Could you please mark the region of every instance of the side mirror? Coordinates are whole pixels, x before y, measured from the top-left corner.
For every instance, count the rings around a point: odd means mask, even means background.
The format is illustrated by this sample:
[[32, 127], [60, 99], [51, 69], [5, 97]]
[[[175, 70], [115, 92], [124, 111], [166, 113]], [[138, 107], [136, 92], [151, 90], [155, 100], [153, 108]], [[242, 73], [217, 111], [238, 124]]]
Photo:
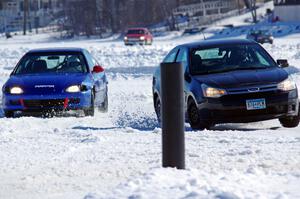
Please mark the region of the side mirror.
[[104, 68], [101, 66], [97, 65], [93, 67], [93, 69], [92, 73], [100, 73], [104, 71]]
[[185, 72], [184, 75], [185, 82], [186, 81], [190, 83], [191, 81], [191, 76], [187, 73], [189, 72]]
[[290, 66], [289, 65], [288, 61], [285, 59], [278, 59], [277, 62], [278, 65], [283, 68]]

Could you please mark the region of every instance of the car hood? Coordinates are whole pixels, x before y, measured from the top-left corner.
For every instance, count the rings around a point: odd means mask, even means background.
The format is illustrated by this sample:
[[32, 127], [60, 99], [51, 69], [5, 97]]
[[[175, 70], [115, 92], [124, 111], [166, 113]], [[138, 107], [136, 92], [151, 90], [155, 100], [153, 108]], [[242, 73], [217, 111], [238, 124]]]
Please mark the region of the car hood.
[[269, 84], [275, 84], [280, 82], [284, 80], [288, 77], [288, 75], [286, 71], [280, 68], [276, 67], [268, 69], [246, 70], [239, 70], [222, 73], [218, 73], [206, 75], [198, 75], [193, 77], [200, 83], [204, 83], [211, 86], [219, 88], [232, 88], [244, 86], [260, 85]]
[[82, 84], [82, 82], [86, 81], [88, 75], [86, 74], [40, 74], [38, 75], [15, 75], [10, 77], [6, 84], [6, 86], [12, 87], [13, 86], [20, 86], [24, 91], [24, 93], [29, 94], [44, 94], [63, 93], [68, 86]]

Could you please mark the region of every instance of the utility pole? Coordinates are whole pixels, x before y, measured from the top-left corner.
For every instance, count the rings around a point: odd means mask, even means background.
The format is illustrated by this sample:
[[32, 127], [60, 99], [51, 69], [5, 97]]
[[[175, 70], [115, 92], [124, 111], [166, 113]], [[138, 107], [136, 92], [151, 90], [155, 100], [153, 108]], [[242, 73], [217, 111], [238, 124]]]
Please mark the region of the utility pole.
[[24, 16], [23, 20], [24, 18], [23, 25], [23, 35], [26, 35], [27, 23], [28, 13], [28, 9], [29, 5], [28, 7], [29, 0], [24, 0], [23, 5]]

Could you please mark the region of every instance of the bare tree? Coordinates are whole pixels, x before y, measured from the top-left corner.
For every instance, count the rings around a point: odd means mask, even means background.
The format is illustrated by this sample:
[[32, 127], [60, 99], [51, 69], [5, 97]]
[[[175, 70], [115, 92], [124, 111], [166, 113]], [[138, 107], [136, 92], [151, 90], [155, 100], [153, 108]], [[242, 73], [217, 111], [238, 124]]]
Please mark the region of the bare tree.
[[96, 14], [97, 12], [96, 1], [94, 0], [78, 0], [74, 1], [68, 1], [66, 4], [66, 16], [67, 22], [66, 22], [73, 31], [75, 35], [85, 34], [88, 37], [94, 34], [97, 20]]
[[97, 33], [95, 29], [105, 30], [110, 30], [113, 32], [119, 32], [129, 27], [140, 26], [147, 26], [165, 20], [169, 21], [170, 29], [175, 30], [175, 20], [174, 16], [170, 18], [169, 16], [172, 16], [173, 10], [179, 2], [178, 0], [70, 0], [66, 1], [65, 12], [68, 26], [65, 27], [68, 29], [72, 29], [75, 35], [84, 34], [88, 36]]
[[27, 19], [28, 21], [27, 17], [28, 19], [29, 4], [28, 0], [24, 0], [23, 5], [23, 16], [24, 14], [23, 19], [23, 35], [26, 35], [27, 27]]
[[252, 16], [254, 24], [255, 23], [257, 23], [257, 11], [256, 11], [257, 9], [256, 4], [256, 0], [244, 0], [245, 4], [248, 9], [250, 9]]

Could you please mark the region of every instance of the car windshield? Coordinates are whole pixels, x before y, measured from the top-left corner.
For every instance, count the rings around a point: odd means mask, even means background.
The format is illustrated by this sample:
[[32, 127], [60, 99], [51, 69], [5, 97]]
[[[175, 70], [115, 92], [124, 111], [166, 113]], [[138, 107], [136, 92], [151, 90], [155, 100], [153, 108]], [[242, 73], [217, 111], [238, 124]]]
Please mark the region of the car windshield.
[[29, 53], [23, 57], [17, 66], [14, 72], [15, 75], [22, 74], [27, 74], [48, 73], [83, 73], [87, 72], [87, 67], [86, 63], [82, 54], [78, 53]]
[[239, 45], [227, 45], [219, 47], [203, 48], [192, 49], [191, 55], [191, 59], [190, 70], [191, 74], [203, 74], [218, 73], [236, 70], [263, 69], [267, 68], [276, 67], [276, 63], [274, 61], [263, 48], [256, 44], [241, 44]]
[[143, 34], [146, 32], [142, 29], [131, 29], [127, 31], [127, 34]]

